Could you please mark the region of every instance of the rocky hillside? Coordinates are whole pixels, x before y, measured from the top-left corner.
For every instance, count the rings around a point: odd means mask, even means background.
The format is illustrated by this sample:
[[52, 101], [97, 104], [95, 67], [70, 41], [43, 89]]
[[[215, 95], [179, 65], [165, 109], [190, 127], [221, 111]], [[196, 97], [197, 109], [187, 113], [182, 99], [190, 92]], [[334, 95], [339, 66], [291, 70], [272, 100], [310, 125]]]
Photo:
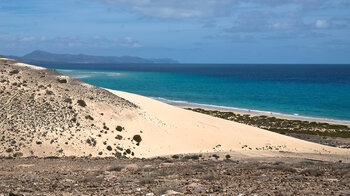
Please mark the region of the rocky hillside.
[[[67, 156], [72, 155], [79, 156], [117, 156], [126, 155], [131, 156], [134, 154], [132, 149], [141, 141], [134, 140], [141, 140], [141, 135], [128, 135], [130, 133], [119, 120], [122, 116], [132, 118], [135, 113], [135, 105], [103, 89], [92, 86], [75, 79], [60, 75], [56, 71], [20, 63], [16, 61], [3, 58], [0, 59], [0, 156]], [[139, 130], [134, 130], [134, 132], [139, 132]]]

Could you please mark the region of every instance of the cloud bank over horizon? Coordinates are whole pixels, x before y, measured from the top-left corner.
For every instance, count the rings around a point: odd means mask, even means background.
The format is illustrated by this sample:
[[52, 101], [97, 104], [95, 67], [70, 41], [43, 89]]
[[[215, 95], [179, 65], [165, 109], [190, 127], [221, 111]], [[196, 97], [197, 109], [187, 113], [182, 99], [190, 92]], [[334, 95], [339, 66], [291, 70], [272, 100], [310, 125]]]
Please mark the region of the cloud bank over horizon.
[[0, 2], [0, 18], [6, 18], [0, 22], [0, 53], [7, 54], [22, 55], [36, 49], [76, 54], [81, 53], [101, 55], [131, 55], [149, 58], [167, 57], [190, 63], [350, 63], [350, 2], [346, 0], [256, 0], [194, 0], [188, 1], [166, 0], [64, 0], [57, 2], [38, 0], [28, 0], [23, 2], [4, 0]]

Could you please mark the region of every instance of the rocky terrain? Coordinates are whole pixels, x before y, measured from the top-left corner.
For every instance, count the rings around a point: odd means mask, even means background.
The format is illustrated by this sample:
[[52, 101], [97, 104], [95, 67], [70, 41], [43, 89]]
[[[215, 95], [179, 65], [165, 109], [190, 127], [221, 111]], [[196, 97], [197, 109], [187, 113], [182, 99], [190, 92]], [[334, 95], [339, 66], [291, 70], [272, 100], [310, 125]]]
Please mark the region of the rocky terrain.
[[118, 123], [119, 116], [132, 115], [137, 106], [132, 103], [105, 90], [62, 75], [53, 70], [32, 66], [3, 58], [0, 63], [0, 156], [11, 156], [15, 157], [26, 156], [63, 156], [67, 155], [84, 156], [112, 156], [133, 155], [132, 148], [135, 148], [140, 141], [133, 140], [134, 135], [136, 140], [141, 140], [141, 136], [138, 134], [127, 136], [128, 132], [123, 125]]
[[281, 158], [265, 159], [254, 159], [250, 158], [240, 159], [223, 154], [206, 155], [198, 154], [185, 156], [177, 155], [169, 157], [146, 159], [84, 158], [69, 157], [65, 158], [38, 158], [0, 159], [0, 195], [113, 195], [180, 195], [184, 194], [189, 195], [350, 195], [350, 165], [343, 163], [332, 163], [301, 159], [285, 159]]

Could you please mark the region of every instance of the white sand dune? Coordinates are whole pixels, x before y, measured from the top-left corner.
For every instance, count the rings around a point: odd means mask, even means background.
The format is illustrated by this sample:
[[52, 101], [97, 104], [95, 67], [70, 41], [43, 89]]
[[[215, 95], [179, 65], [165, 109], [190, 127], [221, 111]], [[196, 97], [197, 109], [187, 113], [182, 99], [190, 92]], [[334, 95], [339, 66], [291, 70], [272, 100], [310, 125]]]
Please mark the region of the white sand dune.
[[350, 157], [350, 150], [331, 147], [326, 146], [282, 135], [254, 127], [190, 111], [173, 106], [142, 96], [130, 93], [112, 90], [109, 91], [135, 104], [140, 107], [138, 117], [132, 120], [129, 125], [135, 129], [142, 128], [142, 142], [139, 148], [134, 151], [141, 157], [150, 157], [163, 155], [206, 152], [237, 152], [251, 156], [270, 156], [276, 152], [282, 156], [283, 152], [290, 152], [298, 154], [321, 155], [338, 155], [347, 159]]

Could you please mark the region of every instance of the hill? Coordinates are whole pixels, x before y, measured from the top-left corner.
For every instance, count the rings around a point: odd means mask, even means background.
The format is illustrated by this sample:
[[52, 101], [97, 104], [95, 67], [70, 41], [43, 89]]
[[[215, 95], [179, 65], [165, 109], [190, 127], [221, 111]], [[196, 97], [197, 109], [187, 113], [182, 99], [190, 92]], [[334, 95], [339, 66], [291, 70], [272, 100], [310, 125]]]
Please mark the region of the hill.
[[142, 64], [165, 63], [170, 64], [179, 63], [175, 60], [169, 59], [166, 58], [162, 59], [146, 59], [138, 57], [128, 56], [117, 57], [115, 56], [97, 56], [81, 54], [77, 55], [67, 54], [57, 54], [44, 51], [40, 50], [37, 50], [32, 52], [21, 57], [15, 56], [6, 56], [10, 58], [27, 63], [113, 63], [118, 64], [125, 63], [138, 64]]

